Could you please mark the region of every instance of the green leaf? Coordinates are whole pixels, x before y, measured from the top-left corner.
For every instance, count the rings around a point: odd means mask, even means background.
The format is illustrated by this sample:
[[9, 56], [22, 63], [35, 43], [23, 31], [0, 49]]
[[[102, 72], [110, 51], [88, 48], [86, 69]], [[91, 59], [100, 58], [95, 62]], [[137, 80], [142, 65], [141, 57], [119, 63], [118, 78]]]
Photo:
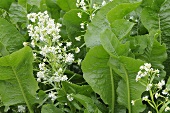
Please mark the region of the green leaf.
[[56, 98], [60, 101], [68, 102], [67, 101], [67, 96], [66, 98], [67, 94], [80, 94], [88, 96], [90, 96], [93, 91], [90, 86], [86, 85], [80, 86], [72, 83], [66, 82], [62, 82], [62, 86], [63, 86], [61, 90], [60, 90], [58, 94], [58, 98]]
[[7, 56], [3, 57], [0, 58], [0, 96], [2, 101], [5, 106], [8, 106], [17, 104], [22, 103], [26, 103], [27, 106], [30, 112], [31, 113], [33, 113], [33, 110], [31, 106], [36, 102], [36, 97], [35, 99], [36, 93], [36, 92], [38, 89], [38, 84], [36, 81], [33, 76], [33, 68], [32, 64], [33, 60], [32, 50], [28, 47], [26, 47], [22, 49]]
[[25, 40], [24, 38], [14, 26], [4, 19], [2, 18], [0, 18], [0, 30], [1, 28], [0, 33], [0, 41], [2, 45], [3, 43], [4, 48], [10, 53], [11, 53], [18, 50], [19, 49], [23, 47], [23, 43]]
[[93, 47], [99, 45], [100, 45], [100, 33], [104, 31], [105, 29], [109, 28], [109, 24], [106, 18], [106, 14], [113, 8], [117, 5], [121, 3], [130, 2], [127, 0], [114, 0], [114, 1], [109, 3], [100, 9], [94, 17], [92, 21], [88, 26], [87, 31], [84, 37], [85, 42], [87, 47]]
[[[84, 31], [83, 33], [80, 25], [83, 21], [84, 22], [86, 21], [90, 18], [89, 17], [86, 13], [83, 12], [79, 9], [73, 9], [65, 13], [65, 15], [63, 17], [63, 25], [67, 26], [66, 27], [66, 31], [68, 35], [67, 34], [68, 38], [71, 40], [73, 46], [75, 47], [79, 47], [83, 45], [84, 44], [84, 40], [82, 38], [78, 43], [75, 39], [75, 37], [77, 37], [83, 35], [84, 35]], [[84, 58], [85, 54], [85, 46], [83, 49], [82, 47], [80, 53], [75, 55], [76, 58]], [[77, 14], [78, 13], [82, 12], [80, 13], [82, 13], [82, 18], [79, 18]], [[86, 24], [85, 27], [86, 29]]]
[[27, 12], [26, 8], [23, 7], [17, 3], [13, 2], [15, 3], [12, 3], [10, 7], [9, 12], [10, 19], [13, 24], [17, 24], [18, 22], [22, 23], [26, 23], [27, 21]]
[[97, 46], [93, 48], [87, 53], [87, 54], [83, 62], [82, 61], [82, 66], [83, 74], [84, 78], [86, 81], [92, 88], [95, 92], [99, 94], [101, 98], [104, 102], [104, 103], [109, 105], [110, 107], [114, 107], [111, 109], [114, 109], [115, 95], [113, 76], [112, 74], [109, 66], [107, 66], [107, 62], [108, 62], [110, 56], [109, 55], [103, 48], [102, 46]]
[[32, 6], [34, 5], [38, 7], [39, 8], [40, 8], [40, 4], [41, 0], [27, 0], [27, 3]]
[[111, 23], [118, 19], [123, 19], [123, 17], [137, 8], [141, 3], [142, 2], [138, 2], [134, 3], [125, 3], [118, 5], [111, 10], [107, 13], [107, 18], [110, 23]]
[[73, 93], [76, 94], [80, 94], [88, 96], [90, 96], [93, 91], [89, 85], [84, 85], [80, 86], [72, 83], [66, 82], [62, 82], [62, 85], [65, 91], [69, 94]]
[[77, 9], [76, 4], [76, 0], [57, 0], [57, 4], [62, 10], [67, 11], [71, 10], [72, 9]]
[[169, 76], [170, 73], [170, 65], [169, 67], [170, 59], [170, 43], [169, 45], [170, 40], [170, 36], [169, 34], [170, 30], [168, 26], [170, 25], [170, 20], [169, 22], [170, 17], [169, 15], [170, 11], [170, 7], [167, 7], [170, 5], [170, 1], [168, 0], [166, 0], [164, 3], [164, 0], [160, 0], [158, 3], [158, 0], [153, 0], [154, 6], [160, 6], [158, 7], [153, 7], [153, 5], [148, 6], [150, 7], [145, 7], [142, 12], [141, 14], [141, 18], [142, 24], [146, 27], [148, 31], [153, 30], [160, 30], [162, 32], [159, 36], [159, 39], [158, 39], [160, 43], [165, 43], [167, 47], [168, 58], [164, 64], [165, 64], [165, 69], [167, 72]]
[[[135, 81], [136, 76], [140, 66], [143, 65], [144, 62], [143, 61], [134, 59], [129, 57], [121, 56], [117, 58], [111, 58], [109, 62], [109, 64], [118, 75], [122, 77], [122, 79], [119, 83], [119, 85], [117, 89], [118, 96], [118, 100], [117, 100], [119, 104], [124, 106], [128, 109], [129, 113], [137, 113], [142, 112], [145, 108], [145, 107], [142, 103], [141, 97], [143, 92], [146, 90], [145, 86], [141, 85], [140, 83]], [[132, 100], [136, 100], [135, 104], [133, 107], [131, 103]]]
[[81, 108], [78, 103], [74, 100], [70, 102], [67, 98], [67, 94], [79, 94], [87, 96], [90, 96], [91, 95], [93, 91], [89, 85], [84, 85], [80, 86], [72, 83], [66, 82], [62, 82], [62, 88], [63, 89], [59, 90], [57, 99], [59, 102], [63, 102], [65, 103], [67, 102], [73, 113], [74, 111], [75, 113], [76, 109], [80, 110], [78, 109], [82, 109]]
[[111, 28], [113, 32], [118, 38], [118, 39], [122, 40], [125, 36], [127, 36], [135, 24], [126, 20], [122, 19], [117, 19], [119, 20], [115, 20], [115, 21], [111, 23]]
[[100, 113], [100, 112], [98, 109], [99, 112], [95, 112], [97, 108], [97, 106], [96, 106], [91, 98], [84, 95], [78, 94], [74, 95], [73, 94], [74, 99], [75, 99], [81, 103], [86, 109], [87, 111], [85, 112], [90, 113]]
[[57, 109], [54, 105], [48, 104], [44, 104], [46, 105], [43, 105], [41, 112], [42, 113], [63, 113], [58, 107]]
[[[82, 30], [80, 24], [83, 22], [88, 20], [88, 16], [85, 12], [84, 14], [80, 9], [73, 9], [67, 12], [66, 13], [63, 17], [63, 22], [62, 22], [66, 27], [66, 31], [67, 29], [68, 37], [73, 41], [71, 42], [75, 42], [75, 37], [83, 34], [81, 32]], [[79, 13], [82, 12], [82, 18], [79, 18], [77, 14], [78, 13]]]
[[25, 8], [27, 8], [27, 0], [18, 0], [18, 4]]
[[0, 8], [7, 10], [8, 10], [12, 2], [14, 2], [14, 0], [0, 0]]
[[133, 45], [132, 50], [136, 57], [137, 58], [143, 60], [152, 64], [153, 66], [154, 67], [159, 69], [163, 69], [165, 67], [161, 64], [167, 59], [166, 47], [165, 44], [162, 44], [158, 42], [156, 38], [158, 37], [155, 37], [157, 33], [154, 32], [153, 34], [151, 33], [148, 35], [143, 35], [139, 36], [131, 37], [131, 45]]
[[9, 53], [6, 49], [4, 45], [0, 42], [0, 54], [3, 56], [5, 56], [9, 54]]
[[121, 43], [118, 39], [114, 34], [113, 32], [108, 29], [107, 29], [102, 33], [101, 34], [101, 38], [100, 36], [101, 43], [106, 51], [112, 56], [115, 56], [113, 55], [117, 56], [121, 55], [124, 56], [128, 56], [130, 48], [130, 43], [121, 44]]

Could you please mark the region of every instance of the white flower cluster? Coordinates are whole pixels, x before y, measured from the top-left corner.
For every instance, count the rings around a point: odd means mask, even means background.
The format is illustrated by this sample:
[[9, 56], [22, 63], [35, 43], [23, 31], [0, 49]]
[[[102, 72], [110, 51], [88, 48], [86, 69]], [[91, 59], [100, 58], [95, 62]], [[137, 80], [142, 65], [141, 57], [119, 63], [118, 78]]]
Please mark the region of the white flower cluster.
[[22, 105], [18, 105], [18, 112], [23, 113], [26, 111], [26, 107]]
[[[78, 62], [76, 63], [80, 64], [80, 60], [75, 60], [73, 52], [75, 53], [79, 53], [80, 52], [80, 48], [79, 47], [71, 48], [73, 42], [69, 42], [61, 38], [60, 32], [61, 30], [62, 25], [60, 23], [56, 23], [55, 24], [54, 19], [51, 19], [47, 12], [46, 10], [45, 12], [33, 13], [28, 14], [27, 16], [30, 21], [30, 23], [27, 27], [29, 36], [31, 37], [31, 46], [32, 46], [34, 50], [33, 49], [35, 61], [38, 64], [36, 76], [37, 76], [37, 81], [46, 84], [50, 84], [54, 86], [55, 83], [59, 83], [59, 82], [68, 80], [67, 75], [64, 74], [65, 70], [66, 70], [68, 65], [72, 64], [74, 62]], [[49, 99], [50, 97], [53, 102], [56, 98], [55, 94], [54, 92], [50, 92], [49, 95]], [[28, 45], [27, 41], [26, 43], [25, 41], [24, 45]]]
[[140, 66], [140, 70], [137, 75], [136, 78], [136, 83], [138, 81], [143, 77], [148, 76], [155, 75], [159, 76], [159, 70], [158, 69], [154, 70], [155, 69], [151, 68], [151, 64], [149, 63], [144, 63], [144, 65]]
[[49, 99], [50, 97], [52, 101], [55, 101], [56, 97], [57, 99], [56, 92], [51, 91], [48, 95]]
[[[166, 84], [165, 85], [165, 80], [161, 80], [157, 83], [153, 83], [153, 81], [156, 76], [159, 77], [160, 75], [160, 71], [157, 69], [150, 68], [152, 67], [150, 63], [144, 63], [144, 65], [140, 66], [140, 69], [136, 77], [136, 82], [140, 81], [141, 82], [142, 82], [141, 78], [146, 77], [147, 77], [147, 82], [144, 82], [141, 84], [146, 85], [146, 91], [149, 91], [151, 95], [142, 97], [142, 100], [145, 101], [146, 101], [157, 109], [163, 102], [162, 103], [158, 103], [158, 105], [156, 104], [155, 103], [153, 99], [151, 100], [150, 101], [149, 96], [152, 98], [158, 99], [159, 97], [164, 99], [164, 103], [168, 102], [169, 101], [168, 96], [169, 96], [169, 92], [170, 90], [168, 88], [164, 88]], [[165, 111], [169, 111], [170, 109], [168, 106], [167, 108], [166, 106]], [[132, 105], [134, 105], [135, 100], [132, 100]]]

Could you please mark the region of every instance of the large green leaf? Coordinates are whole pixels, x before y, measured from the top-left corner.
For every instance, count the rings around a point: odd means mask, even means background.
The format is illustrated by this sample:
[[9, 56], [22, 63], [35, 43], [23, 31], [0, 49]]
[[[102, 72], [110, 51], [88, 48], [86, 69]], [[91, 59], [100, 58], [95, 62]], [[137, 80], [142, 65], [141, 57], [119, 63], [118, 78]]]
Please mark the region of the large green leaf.
[[93, 48], [87, 53], [87, 54], [82, 64], [83, 75], [86, 81], [92, 88], [95, 92], [99, 94], [102, 100], [111, 107], [113, 113], [114, 111], [115, 95], [114, 82], [112, 72], [107, 64], [108, 61], [110, 56], [109, 55], [103, 48], [102, 46], [97, 46]]
[[170, 65], [169, 67], [170, 59], [170, 33], [169, 35], [170, 30], [168, 26], [170, 25], [170, 17], [169, 12], [170, 14], [170, 9], [169, 4], [170, 6], [170, 1], [168, 0], [164, 1], [166, 0], [159, 0], [161, 1], [156, 0], [152, 0], [152, 4], [151, 4], [143, 9], [141, 16], [141, 20], [143, 24], [147, 29], [148, 31], [153, 30], [161, 30], [162, 34], [159, 35], [159, 41], [164, 43], [166, 43], [168, 49], [167, 50], [168, 54], [168, 58], [166, 62], [165, 63], [165, 68], [169, 75], [170, 73]]
[[40, 7], [41, 0], [27, 0], [27, 3], [31, 5], [31, 6], [36, 5], [34, 6]]
[[50, 104], [46, 104], [44, 105], [43, 106], [41, 112], [42, 113], [63, 113], [60, 109], [55, 107], [54, 105]]
[[101, 34], [101, 38], [100, 36], [101, 43], [103, 46], [103, 47], [111, 56], [115, 55], [116, 56], [122, 55], [123, 56], [128, 56], [128, 55], [130, 51], [130, 43], [128, 42], [124, 44], [121, 44], [121, 43], [118, 39], [114, 34], [113, 32], [108, 29], [107, 29], [102, 33]]
[[0, 8], [7, 10], [8, 10], [12, 2], [14, 2], [14, 0], [0, 0]]
[[93, 91], [89, 85], [85, 85], [81, 86], [71, 83], [67, 82], [62, 82], [62, 85], [66, 93], [67, 92], [69, 94], [73, 93], [76, 94], [80, 94], [88, 96], [90, 96]]
[[36, 101], [35, 95], [36, 97], [36, 92], [38, 89], [38, 84], [34, 78], [33, 75], [33, 68], [32, 64], [33, 60], [32, 50], [28, 47], [26, 47], [22, 49], [7, 56], [3, 57], [0, 58], [0, 96], [2, 101], [5, 106], [8, 106], [17, 104], [22, 103], [26, 103], [27, 106], [30, 112], [31, 113], [33, 113], [32, 106]]
[[[1, 43], [8, 52], [11, 53], [23, 47], [23, 45], [22, 45], [25, 40], [24, 38], [15, 27], [4, 19], [2, 18], [0, 18], [0, 30], [1, 28], [0, 33], [0, 41]], [[1, 50], [0, 52], [1, 54]]]
[[[140, 83], [135, 81], [136, 75], [139, 70], [139, 67], [144, 63], [143, 61], [134, 59], [129, 57], [121, 56], [118, 58], [111, 58], [109, 62], [110, 65], [116, 73], [122, 77], [122, 79], [119, 83], [119, 85], [117, 89], [118, 96], [118, 100], [117, 100], [119, 104], [124, 106], [128, 109], [129, 113], [137, 113], [142, 112], [145, 108], [145, 107], [142, 103], [141, 97], [142, 93], [146, 90], [145, 86], [141, 85]], [[136, 100], [135, 104], [133, 107], [131, 103], [132, 100]]]
[[5, 56], [9, 54], [9, 53], [1, 42], [0, 43], [0, 56]]
[[86, 21], [88, 20], [88, 16], [87, 14], [82, 12], [82, 17], [83, 18], [79, 18], [77, 14], [78, 13], [79, 13], [82, 11], [79, 9], [73, 9], [69, 11], [63, 16], [63, 22], [62, 22], [66, 27], [66, 31], [67, 29], [68, 37], [73, 41], [71, 42], [75, 42], [75, 37], [83, 34], [82, 33], [81, 31], [82, 31], [80, 24], [81, 24], [81, 23]]
[[89, 25], [87, 29], [87, 31], [84, 37], [85, 38], [85, 42], [87, 47], [93, 47], [99, 45], [100, 45], [100, 33], [104, 31], [107, 28], [109, 28], [109, 26], [108, 22], [106, 18], [106, 14], [113, 8], [117, 5], [121, 3], [125, 3], [130, 1], [126, 0], [114, 0], [114, 1], [109, 3], [100, 9], [94, 17], [92, 21]]
[[10, 7], [9, 12], [10, 19], [13, 24], [17, 24], [18, 22], [22, 23], [26, 23], [27, 21], [27, 12], [26, 8], [23, 7], [17, 3], [13, 2], [15, 3], [12, 3]]
[[126, 36], [127, 36], [135, 24], [126, 20], [122, 19], [117, 19], [119, 20], [115, 20], [115, 21], [111, 23], [111, 28], [114, 34], [121, 40]]
[[72, 9], [76, 9], [77, 8], [76, 5], [76, 0], [57, 0], [57, 5], [60, 6], [61, 9], [65, 11], [68, 11]]
[[150, 63], [156, 68], [162, 69], [165, 67], [161, 64], [166, 60], [167, 57], [166, 48], [165, 44], [162, 44], [158, 42], [156, 38], [158, 37], [154, 37], [153, 33], [148, 35], [143, 35], [139, 36], [131, 37], [131, 46], [135, 46], [133, 47], [131, 47], [134, 54], [135, 54], [136, 58], [143, 60]]
[[[84, 95], [78, 94], [72, 96], [81, 103], [86, 109], [87, 110], [86, 113], [97, 113], [101, 113], [100, 110], [98, 110], [97, 106], [96, 106], [91, 98]], [[96, 111], [97, 109], [97, 112]]]
[[80, 105], [77, 103], [78, 102], [74, 100], [70, 102], [67, 98], [67, 94], [75, 94], [73, 95], [80, 94], [85, 96], [89, 96], [87, 97], [91, 96], [91, 95], [93, 91], [89, 85], [85, 85], [81, 86], [71, 83], [67, 82], [62, 82], [62, 87], [60, 91], [59, 89], [58, 96], [57, 100], [60, 102], [67, 102], [72, 112], [76, 112], [76, 109], [81, 109]]
[[142, 2], [137, 2], [135, 3], [125, 3], [118, 5], [107, 13], [107, 18], [110, 23], [111, 23], [118, 19], [123, 19], [123, 17], [137, 8], [141, 3]]

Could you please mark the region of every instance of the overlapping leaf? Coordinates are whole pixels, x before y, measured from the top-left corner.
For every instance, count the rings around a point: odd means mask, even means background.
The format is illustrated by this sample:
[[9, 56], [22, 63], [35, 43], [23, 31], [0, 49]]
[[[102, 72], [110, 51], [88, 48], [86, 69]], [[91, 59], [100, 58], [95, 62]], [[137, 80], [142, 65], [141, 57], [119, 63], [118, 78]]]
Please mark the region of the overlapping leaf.
[[27, 19], [27, 10], [23, 7], [17, 3], [15, 3], [15, 2], [11, 4], [9, 11], [10, 20], [11, 20], [13, 24], [17, 24], [18, 22], [22, 23], [26, 23]]
[[121, 3], [125, 3], [130, 1], [127, 0], [114, 0], [114, 1], [109, 3], [103, 7], [98, 11], [96, 15], [93, 19], [91, 23], [89, 25], [86, 33], [84, 37], [85, 38], [85, 42], [87, 47], [93, 47], [99, 45], [100, 45], [100, 33], [104, 31], [107, 28], [109, 28], [109, 26], [108, 22], [106, 18], [107, 13], [113, 8], [117, 5]]
[[[124, 106], [128, 109], [129, 113], [138, 113], [144, 111], [145, 107], [142, 103], [141, 97], [142, 93], [146, 90], [145, 86], [144, 86], [138, 82], [135, 81], [136, 75], [139, 70], [139, 68], [144, 62], [140, 60], [138, 60], [128, 57], [121, 56], [118, 58], [111, 58], [109, 62], [110, 65], [116, 73], [122, 77], [122, 79], [119, 83], [117, 91], [118, 95], [118, 102], [119, 104]], [[135, 104], [133, 107], [131, 103], [132, 100], [136, 100]]]
[[[14, 26], [4, 19], [2, 18], [0, 18], [0, 30], [1, 28], [0, 33], [0, 41], [4, 48], [5, 49], [10, 53], [11, 53], [23, 47], [23, 43], [25, 40], [24, 38]], [[1, 54], [1, 50], [0, 52]]]
[[149, 5], [143, 9], [141, 16], [141, 20], [143, 24], [147, 29], [148, 31], [153, 30], [161, 30], [162, 34], [160, 35], [159, 36], [159, 40], [162, 44], [162, 42], [166, 44], [168, 49], [167, 51], [168, 53], [168, 58], [165, 64], [166, 72], [167, 70], [168, 74], [170, 73], [170, 69], [169, 65], [170, 61], [170, 45], [169, 47], [170, 43], [170, 36], [169, 34], [170, 30], [168, 26], [169, 26], [170, 22], [170, 17], [169, 12], [170, 14], [170, 9], [169, 4], [170, 6], [170, 1], [168, 0], [152, 0], [152, 4], [147, 3], [149, 4]]
[[76, 0], [57, 0], [57, 5], [60, 6], [61, 9], [65, 11], [68, 11], [72, 9], [76, 9], [77, 8], [76, 5]]
[[0, 58], [0, 96], [2, 101], [5, 106], [8, 106], [17, 104], [26, 103], [27, 106], [30, 112], [31, 113], [33, 113], [32, 106], [36, 101], [35, 95], [38, 88], [38, 84], [35, 80], [33, 76], [33, 70], [32, 63], [33, 59], [32, 50], [28, 47], [26, 47], [14, 53], [13, 54]]

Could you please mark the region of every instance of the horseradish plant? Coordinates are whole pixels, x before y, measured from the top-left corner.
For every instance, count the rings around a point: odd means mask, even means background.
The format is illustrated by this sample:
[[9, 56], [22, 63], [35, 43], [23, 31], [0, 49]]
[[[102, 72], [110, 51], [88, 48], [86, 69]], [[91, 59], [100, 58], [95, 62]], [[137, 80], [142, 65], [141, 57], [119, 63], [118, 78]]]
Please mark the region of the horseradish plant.
[[37, 1], [13, 0], [4, 0], [0, 2], [0, 57], [0, 112], [13, 112], [47, 113], [51, 112], [60, 113], [139, 113], [165, 113], [170, 111], [170, 106], [169, 93], [170, 89], [169, 68], [169, 28], [168, 30], [170, 8], [168, 7], [170, 4], [169, 0], [107, 0], [41, 0]]

